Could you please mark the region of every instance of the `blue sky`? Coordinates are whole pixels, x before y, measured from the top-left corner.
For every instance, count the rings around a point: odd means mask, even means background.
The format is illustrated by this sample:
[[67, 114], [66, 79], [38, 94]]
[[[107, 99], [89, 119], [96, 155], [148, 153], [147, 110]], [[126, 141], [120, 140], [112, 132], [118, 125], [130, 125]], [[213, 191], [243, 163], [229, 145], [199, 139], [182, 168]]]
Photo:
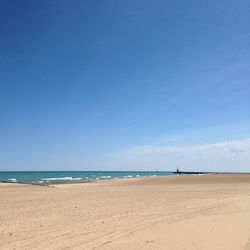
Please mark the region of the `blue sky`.
[[[250, 171], [250, 106], [248, 9], [249, 5], [246, 0], [196, 1], [161, 1], [157, 0], [107, 1], [54, 0], [50, 1], [21, 1], [1, 0], [0, 8], [0, 170], [171, 170], [177, 167], [202, 171]], [[202, 153], [206, 158], [199, 158]]]

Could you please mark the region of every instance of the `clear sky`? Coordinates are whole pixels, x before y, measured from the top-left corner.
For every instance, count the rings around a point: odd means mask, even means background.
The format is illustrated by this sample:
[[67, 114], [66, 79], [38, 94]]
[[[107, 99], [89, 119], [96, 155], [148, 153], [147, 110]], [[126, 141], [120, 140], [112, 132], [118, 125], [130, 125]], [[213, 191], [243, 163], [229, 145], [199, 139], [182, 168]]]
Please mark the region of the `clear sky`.
[[250, 120], [249, 21], [248, 15], [249, 3], [245, 0], [166, 0], [91, 1], [77, 0], [52, 0], [34, 1], [0, 0], [0, 170], [173, 170], [179, 165], [180, 169], [206, 171], [250, 171]]

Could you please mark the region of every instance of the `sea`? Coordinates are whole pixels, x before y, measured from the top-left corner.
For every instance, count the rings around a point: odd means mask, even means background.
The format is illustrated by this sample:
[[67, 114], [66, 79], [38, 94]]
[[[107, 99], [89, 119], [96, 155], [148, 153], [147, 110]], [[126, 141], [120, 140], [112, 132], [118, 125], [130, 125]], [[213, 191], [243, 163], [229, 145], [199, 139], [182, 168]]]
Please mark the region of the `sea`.
[[137, 178], [149, 176], [163, 176], [174, 175], [174, 172], [148, 171], [13, 171], [9, 172], [0, 172], [0, 182], [19, 183], [41, 184], [63, 182], [70, 182], [98, 180], [120, 178]]

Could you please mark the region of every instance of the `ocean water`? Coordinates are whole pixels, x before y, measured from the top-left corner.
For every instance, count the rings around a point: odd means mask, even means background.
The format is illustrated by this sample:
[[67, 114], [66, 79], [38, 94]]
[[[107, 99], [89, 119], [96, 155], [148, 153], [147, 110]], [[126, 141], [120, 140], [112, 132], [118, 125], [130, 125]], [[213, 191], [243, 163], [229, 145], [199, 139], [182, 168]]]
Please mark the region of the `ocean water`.
[[136, 178], [148, 176], [161, 176], [174, 175], [174, 172], [160, 172], [156, 171], [154, 172], [148, 171], [142, 172], [144, 171], [25, 171], [21, 172], [21, 171], [16, 172], [13, 171], [9, 172], [0, 172], [0, 182], [24, 183], [43, 184], [47, 183], [64, 182], [88, 181], [93, 180], [109, 179], [116, 178], [129, 178], [136, 177]]

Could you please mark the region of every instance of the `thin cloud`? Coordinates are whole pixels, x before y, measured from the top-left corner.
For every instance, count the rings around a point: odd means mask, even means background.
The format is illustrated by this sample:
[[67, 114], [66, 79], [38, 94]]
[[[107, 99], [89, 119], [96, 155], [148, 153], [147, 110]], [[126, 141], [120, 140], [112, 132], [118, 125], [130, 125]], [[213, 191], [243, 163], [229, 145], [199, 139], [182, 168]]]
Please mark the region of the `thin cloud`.
[[171, 138], [167, 138], [164, 140], [167, 144], [167, 142], [177, 142], [179, 140], [176, 138], [169, 137]]
[[250, 172], [250, 138], [242, 140], [226, 141], [217, 143], [194, 146], [161, 146], [147, 145], [129, 148], [123, 150], [119, 152], [108, 153], [105, 157], [111, 165], [120, 168], [140, 170], [171, 170], [179, 167], [185, 170], [210, 171], [219, 171], [242, 172]]

